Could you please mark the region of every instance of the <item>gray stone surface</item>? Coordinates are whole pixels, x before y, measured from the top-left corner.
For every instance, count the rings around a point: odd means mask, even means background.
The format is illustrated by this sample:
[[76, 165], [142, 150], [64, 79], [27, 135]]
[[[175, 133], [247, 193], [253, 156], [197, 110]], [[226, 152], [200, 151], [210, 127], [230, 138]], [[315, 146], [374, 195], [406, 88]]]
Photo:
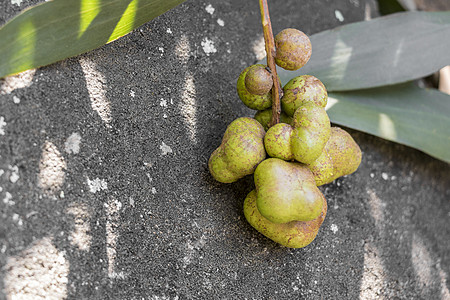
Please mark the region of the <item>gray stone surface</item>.
[[[123, 38], [92, 52], [0, 82], [0, 299], [371, 299], [450, 299], [450, 201], [449, 166], [416, 150], [350, 130], [363, 152], [363, 162], [357, 172], [321, 188], [329, 204], [329, 212], [316, 240], [304, 249], [293, 250], [281, 247], [262, 236], [247, 224], [242, 211], [243, 199], [254, 188], [251, 175], [233, 184], [219, 184], [212, 179], [207, 170], [208, 156], [219, 144], [227, 124], [239, 116], [252, 116], [236, 96], [235, 83], [241, 70], [256, 61], [261, 52], [262, 33], [257, 1], [212, 1], [188, 1]], [[376, 15], [375, 2], [362, 0], [316, 1], [274, 1], [269, 3], [275, 33], [286, 27], [296, 27], [310, 34]], [[22, 1], [19, 6], [6, 0], [1, 0], [0, 21], [4, 22], [32, 1]], [[335, 16], [338, 9], [344, 18], [342, 22]]]

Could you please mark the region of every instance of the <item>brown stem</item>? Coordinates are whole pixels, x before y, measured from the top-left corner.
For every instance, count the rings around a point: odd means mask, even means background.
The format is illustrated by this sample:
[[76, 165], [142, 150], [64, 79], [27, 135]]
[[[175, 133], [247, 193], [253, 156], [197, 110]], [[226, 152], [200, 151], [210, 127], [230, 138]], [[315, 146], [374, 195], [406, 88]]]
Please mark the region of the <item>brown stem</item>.
[[272, 98], [272, 119], [269, 124], [269, 128], [279, 122], [281, 110], [280, 99], [280, 84], [277, 73], [276, 68], [275, 59], [274, 59], [276, 52], [275, 44], [272, 29], [267, 1], [268, 0], [259, 0], [263, 30], [264, 34], [265, 46], [267, 57], [267, 63], [268, 67], [271, 71], [273, 79]]

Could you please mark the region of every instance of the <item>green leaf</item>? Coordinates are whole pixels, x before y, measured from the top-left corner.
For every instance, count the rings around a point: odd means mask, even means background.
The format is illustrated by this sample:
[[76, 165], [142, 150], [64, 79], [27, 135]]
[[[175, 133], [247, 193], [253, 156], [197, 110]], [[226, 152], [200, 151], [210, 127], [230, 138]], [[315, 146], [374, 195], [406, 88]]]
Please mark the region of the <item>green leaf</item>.
[[185, 1], [183, 0], [54, 0], [31, 8], [25, 11], [0, 28], [0, 78], [26, 70], [50, 64], [60, 60], [80, 54], [99, 47], [120, 37]]
[[443, 161], [450, 162], [450, 96], [433, 89], [422, 89], [411, 83], [406, 83], [392, 86], [372, 89], [330, 93], [327, 107], [327, 111], [332, 122], [378, 136], [385, 139], [413, 147]]
[[367, 21], [342, 26], [332, 30], [328, 30], [311, 36], [312, 50], [312, 58], [301, 70], [290, 72], [277, 67], [283, 85], [292, 78], [304, 74], [314, 75], [322, 81], [329, 91], [341, 91], [368, 88], [405, 82], [428, 75], [450, 63], [450, 11], [445, 12], [408, 12], [395, 14]]

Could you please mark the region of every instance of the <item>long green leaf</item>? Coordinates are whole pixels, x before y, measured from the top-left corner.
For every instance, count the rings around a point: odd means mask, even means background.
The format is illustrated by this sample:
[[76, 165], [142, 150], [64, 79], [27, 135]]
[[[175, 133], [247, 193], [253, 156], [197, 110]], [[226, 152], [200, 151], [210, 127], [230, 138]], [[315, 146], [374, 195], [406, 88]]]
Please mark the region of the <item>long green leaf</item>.
[[395, 14], [367, 21], [349, 24], [332, 30], [328, 30], [311, 36], [312, 50], [312, 56], [309, 62], [300, 70], [292, 72], [278, 68], [278, 73], [283, 84], [296, 76], [304, 74], [314, 75], [322, 81], [329, 91], [339, 91], [368, 88], [405, 82], [428, 75], [450, 63], [450, 11], [445, 12], [408, 12]]
[[365, 132], [396, 142], [416, 148], [434, 157], [450, 163], [450, 96], [433, 89], [422, 89], [410, 83], [372, 89], [330, 93], [327, 111], [333, 123], [339, 124]]
[[120, 37], [185, 1], [183, 0], [54, 0], [31, 8], [25, 11], [0, 28], [0, 78], [12, 74], [18, 73], [25, 70], [42, 66], [95, 49]]

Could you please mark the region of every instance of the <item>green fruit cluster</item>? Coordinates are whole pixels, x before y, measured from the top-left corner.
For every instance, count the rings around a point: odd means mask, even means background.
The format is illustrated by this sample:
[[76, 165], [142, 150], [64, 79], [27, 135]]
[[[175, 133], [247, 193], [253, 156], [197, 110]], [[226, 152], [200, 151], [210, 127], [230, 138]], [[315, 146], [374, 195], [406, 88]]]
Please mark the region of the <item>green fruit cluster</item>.
[[[255, 189], [248, 194], [244, 202], [244, 214], [248, 222], [257, 230], [267, 237], [286, 247], [299, 248], [306, 246], [314, 240], [327, 213], [327, 203], [318, 186], [329, 183], [339, 177], [353, 173], [358, 167], [361, 161], [361, 150], [349, 134], [339, 127], [331, 127], [330, 121], [325, 109], [328, 97], [325, 87], [315, 76], [307, 75], [295, 77], [284, 86], [281, 101], [282, 112], [280, 116], [281, 122], [269, 128], [272, 115], [272, 90], [273, 82], [271, 72], [263, 65], [253, 65], [245, 69], [238, 78], [237, 85], [238, 95], [245, 105], [258, 111], [253, 118], [241, 117], [232, 122], [225, 131], [221, 145], [212, 153], [208, 164], [211, 175], [218, 181], [224, 183], [231, 183], [247, 175], [254, 174]], [[276, 51], [275, 61], [279, 66], [291, 70], [299, 69], [308, 61], [311, 54], [311, 45], [306, 35], [296, 29], [285, 29], [275, 37]]]

